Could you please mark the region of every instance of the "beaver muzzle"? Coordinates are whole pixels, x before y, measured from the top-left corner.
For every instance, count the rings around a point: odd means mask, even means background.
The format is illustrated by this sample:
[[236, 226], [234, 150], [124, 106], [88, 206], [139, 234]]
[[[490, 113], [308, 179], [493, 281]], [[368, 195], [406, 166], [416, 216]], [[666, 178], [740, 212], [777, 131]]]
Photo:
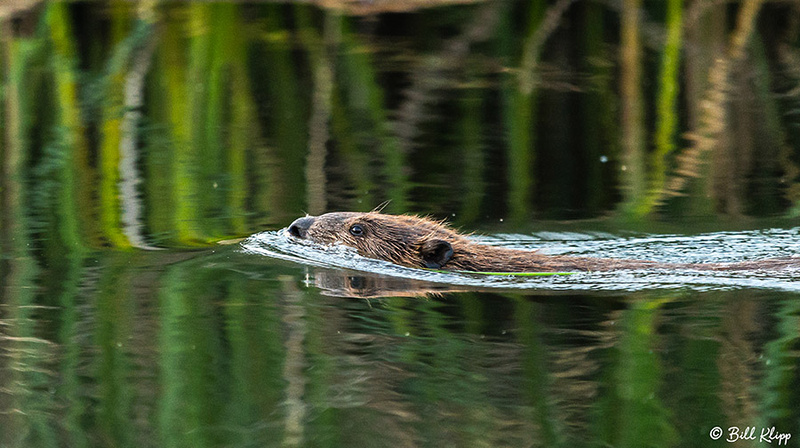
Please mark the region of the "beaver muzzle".
[[309, 216], [299, 218], [290, 225], [288, 229], [289, 234], [297, 238], [305, 239], [307, 236], [307, 232], [310, 227], [314, 223], [315, 217]]

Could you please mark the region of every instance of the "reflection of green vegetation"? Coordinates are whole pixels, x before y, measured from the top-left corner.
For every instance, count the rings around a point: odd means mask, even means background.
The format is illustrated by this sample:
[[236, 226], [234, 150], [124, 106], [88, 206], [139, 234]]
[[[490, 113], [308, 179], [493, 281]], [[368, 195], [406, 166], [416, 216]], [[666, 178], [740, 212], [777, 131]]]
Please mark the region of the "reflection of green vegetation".
[[[769, 118], [767, 126], [753, 126], [737, 132], [768, 133], [770, 162], [751, 157], [736, 172], [770, 176], [770, 184], [756, 189], [715, 187], [710, 178], [729, 162], [676, 150], [678, 136], [703, 126], [712, 110], [698, 102], [712, 94], [708, 68], [691, 61], [682, 73], [680, 56], [688, 44], [709, 61], [726, 41], [726, 22], [702, 7], [686, 22], [684, 1], [666, 2], [664, 46], [657, 48], [660, 58], [651, 58], [640, 46], [641, 15], [634, 0], [617, 12], [598, 4], [512, 4], [488, 10], [504, 23], [501, 27], [476, 21], [448, 43], [468, 60], [457, 62], [408, 46], [426, 64], [410, 64], [413, 69], [429, 68], [436, 91], [448, 80], [465, 80], [470, 84], [451, 117], [426, 116], [432, 111], [451, 111], [446, 94], [422, 89], [430, 98], [404, 98], [404, 76], [394, 77], [407, 50], [372, 45], [382, 37], [364, 34], [357, 19], [324, 12], [307, 5], [260, 5], [243, 12], [240, 4], [171, 5], [149, 11], [152, 17], [120, 3], [109, 10], [107, 34], [75, 27], [76, 19], [99, 21], [92, 8], [78, 9], [62, 2], [46, 6], [36, 41], [37, 65], [19, 66], [6, 79], [22, 79], [27, 89], [21, 104], [3, 88], [4, 114], [17, 107], [29, 122], [30, 153], [37, 176], [36, 203], [66, 247], [103, 244], [126, 248], [131, 243], [122, 225], [121, 179], [133, 175], [122, 171], [120, 146], [128, 131], [123, 129], [126, 83], [144, 41], [157, 41], [144, 86], [145, 99], [136, 156], [144, 172], [142, 192], [146, 227], [153, 241], [194, 244], [287, 222], [310, 206], [367, 210], [388, 199], [387, 212], [415, 212], [414, 199], [467, 225], [485, 218], [487, 209], [523, 224], [537, 207], [558, 208], [547, 216], [567, 214], [574, 203], [594, 215], [614, 205], [616, 183], [624, 184], [621, 210], [637, 217], [653, 214], [675, 184], [695, 212], [709, 214], [716, 203], [735, 214], [753, 193], [769, 197], [768, 206], [744, 208], [755, 213], [774, 213], [793, 206], [779, 196], [795, 190], [796, 164], [782, 105], [772, 99], [768, 56], [757, 54], [759, 104]], [[570, 98], [548, 91], [542, 115], [538, 98], [544, 88], [562, 82], [549, 72], [549, 37], [569, 15], [582, 16], [584, 35], [573, 43], [579, 70], [590, 75], [574, 87], [582, 92], [578, 120], [569, 111]], [[621, 71], [627, 75], [619, 99], [612, 90], [614, 70], [608, 14], [626, 16]], [[462, 197], [457, 201], [433, 198], [427, 184], [413, 185], [412, 181], [430, 179]], [[652, 60], [659, 60], [656, 96], [640, 92], [641, 73], [657, 72]], [[405, 117], [400, 125], [416, 127], [398, 134], [394, 114], [409, 100], [426, 106], [401, 109], [421, 116]], [[750, 3], [733, 36], [744, 36], [758, 8]], [[437, 19], [420, 12], [421, 29], [437, 34]], [[487, 8], [456, 9], [460, 17], [485, 15]], [[642, 114], [652, 110], [657, 120], [651, 129], [642, 126]], [[750, 151], [743, 138], [725, 152]], [[458, 133], [457, 138], [436, 136], [432, 128]], [[12, 34], [8, 48], [27, 45]], [[737, 57], [746, 47], [738, 43], [729, 50]], [[309, 153], [309, 135], [316, 135], [314, 154]], [[702, 177], [694, 182], [674, 181], [682, 176]], [[728, 75], [724, 85], [746, 78]], [[88, 51], [78, 51], [84, 41], [92, 41]], [[709, 22], [715, 31], [696, 31]], [[786, 171], [783, 185], [775, 171]], [[559, 148], [576, 142], [581, 148]], [[653, 18], [663, 13], [653, 5]], [[491, 199], [506, 196], [504, 205]], [[567, 136], [575, 128], [581, 138]]]
[[[512, 220], [519, 223], [527, 219], [531, 209], [531, 200], [533, 183], [534, 143], [536, 96], [536, 73], [524, 73], [508, 74], [503, 84], [504, 118], [508, 140], [508, 185], [509, 193], [508, 207]], [[532, 55], [523, 54], [520, 59], [517, 55], [520, 50], [517, 46], [514, 23], [516, 11], [508, 7], [505, 19], [506, 23], [498, 27], [503, 33], [501, 37], [502, 52], [512, 67], [518, 66], [520, 60], [534, 59], [530, 64], [522, 65], [519, 70], [535, 70], [538, 54]], [[526, 39], [522, 49], [529, 50], [543, 18], [545, 6], [544, 2], [533, 2], [529, 7], [525, 31]]]
[[185, 266], [176, 266], [167, 273], [161, 293], [162, 318], [160, 337], [162, 399], [159, 414], [159, 430], [166, 447], [187, 446], [203, 447], [216, 445], [214, 427], [222, 416], [213, 403], [219, 403], [223, 391], [220, 387], [222, 369], [219, 327], [209, 311], [212, 304], [210, 294], [204, 293], [203, 284], [191, 281], [191, 275]]
[[[674, 327], [670, 326], [663, 330], [667, 339], [680, 337], [681, 341], [673, 353], [664, 353], [664, 365], [674, 365], [682, 372], [680, 376], [667, 380], [661, 389], [667, 391], [664, 395], [664, 403], [672, 409], [681, 408], [682, 412], [674, 414], [674, 425], [679, 434], [688, 434], [697, 428], [712, 428], [725, 418], [724, 407], [720, 399], [720, 370], [728, 368], [709, 361], [715, 359], [722, 359], [720, 352], [720, 339], [716, 336], [720, 328], [719, 305], [736, 299], [735, 294], [720, 294], [717, 300], [696, 302], [686, 305], [686, 317], [678, 321]], [[693, 446], [695, 442], [685, 435], [681, 446]], [[670, 378], [669, 371], [665, 368], [664, 378]]]
[[[778, 428], [792, 428], [794, 423], [792, 419], [793, 410], [800, 397], [800, 390], [796, 387], [800, 374], [797, 369], [797, 357], [789, 354], [795, 352], [800, 341], [797, 331], [797, 325], [800, 318], [800, 302], [793, 300], [785, 300], [781, 305], [777, 313], [776, 338], [766, 344], [764, 354], [766, 374], [763, 381], [764, 393], [764, 399], [757, 413], [765, 426], [774, 425]], [[784, 430], [780, 432], [786, 432], [791, 430]]]
[[35, 41], [24, 40], [14, 43], [7, 42], [2, 51], [3, 67], [8, 75], [4, 98], [13, 107], [6, 110], [4, 128], [11, 138], [7, 139], [2, 149], [2, 174], [0, 188], [3, 209], [0, 224], [0, 254], [0, 301], [3, 305], [0, 339], [3, 348], [0, 357], [3, 402], [0, 406], [1, 424], [0, 445], [58, 447], [57, 434], [47, 416], [53, 409], [52, 396], [37, 392], [46, 388], [48, 374], [47, 365], [52, 355], [52, 345], [47, 340], [37, 336], [35, 315], [37, 295], [32, 285], [41, 273], [33, 256], [31, 224], [26, 205], [26, 198], [30, 193], [24, 180], [29, 162], [30, 140], [25, 137], [31, 123], [25, 74], [37, 45]]
[[[130, 244], [122, 233], [119, 213], [120, 205], [118, 198], [117, 186], [119, 182], [119, 175], [118, 168], [120, 156], [119, 152], [120, 144], [123, 136], [121, 127], [124, 103], [125, 65], [120, 64], [107, 73], [106, 87], [107, 91], [101, 130], [102, 138], [98, 149], [99, 167], [99, 194], [100, 214], [103, 231], [112, 244], [119, 247], [125, 247]], [[122, 4], [113, 9], [112, 22], [111, 44], [120, 49], [122, 41], [126, 36], [130, 18], [129, 8], [122, 10]]]
[[97, 376], [105, 380], [100, 383], [97, 400], [98, 426], [104, 437], [115, 441], [120, 446], [135, 446], [134, 427], [130, 423], [133, 407], [134, 390], [129, 378], [133, 376], [133, 368], [128, 355], [130, 347], [126, 347], [133, 338], [132, 307], [136, 304], [131, 298], [133, 273], [124, 266], [131, 264], [131, 256], [122, 255], [112, 260], [101, 282], [98, 286], [97, 315], [99, 323], [96, 333], [95, 345], [99, 348], [100, 354], [94, 367], [97, 371]]
[[45, 154], [51, 157], [44, 157], [40, 169], [46, 172], [48, 179], [43, 179], [45, 184], [52, 182], [57, 183], [50, 191], [50, 204], [55, 210], [57, 224], [54, 230], [60, 233], [64, 246], [73, 250], [84, 244], [83, 237], [87, 235], [97, 235], [91, 216], [91, 186], [94, 175], [88, 164], [88, 146], [84, 129], [80, 121], [77, 63], [71, 26], [66, 5], [61, 3], [54, 3], [48, 7], [45, 17], [50, 30], [56, 95], [55, 99], [56, 113], [53, 125], [53, 140], [45, 149]]
[[63, 344], [63, 361], [58, 365], [61, 381], [56, 390], [56, 394], [61, 397], [66, 404], [66, 411], [62, 419], [62, 423], [69, 445], [82, 448], [89, 446], [87, 435], [81, 426], [89, 405], [84, 395], [81, 380], [81, 356], [87, 348], [83, 345], [87, 342], [81, 336], [81, 332], [87, 330], [80, 325], [80, 308], [82, 304], [79, 300], [79, 287], [83, 276], [86, 272], [83, 268], [84, 259], [80, 256], [72, 255], [63, 261], [64, 269], [64, 276], [54, 279], [60, 291], [58, 305], [62, 311], [60, 315], [58, 338]]
[[[254, 299], [263, 291], [257, 285], [249, 284], [234, 278], [226, 280], [228, 300], [225, 310], [225, 317], [227, 338], [230, 342], [230, 374], [233, 379], [230, 389], [231, 398], [225, 411], [226, 415], [232, 420], [254, 428], [259, 426], [264, 415], [269, 415], [275, 412], [283, 398], [282, 389], [278, 387], [283, 357], [281, 342], [275, 332], [280, 326], [276, 306], [272, 304], [263, 304]], [[279, 431], [272, 431], [271, 440], [280, 440]]]
[[163, 209], [172, 218], [170, 223], [159, 215], [153, 215], [153, 220], [161, 218], [165, 231], [173, 230], [180, 241], [194, 240], [198, 237], [191, 225], [198, 221], [194, 209], [190, 183], [194, 177], [192, 170], [192, 158], [190, 142], [190, 132], [186, 124], [191, 123], [188, 117], [189, 107], [186, 79], [185, 56], [182, 52], [183, 35], [185, 28], [173, 21], [167, 21], [163, 31], [164, 39], [158, 55], [162, 70], [156, 71], [157, 75], [164, 78], [157, 86], [165, 90], [154, 95], [160, 99], [156, 103], [159, 107], [156, 111], [165, 113], [172, 146], [168, 148], [158, 148], [171, 156], [163, 162], [169, 163], [169, 169], [163, 171], [164, 178], [158, 176], [159, 172], [150, 173], [155, 183], [163, 183], [168, 189], [154, 190], [155, 198], [150, 202], [157, 203], [171, 199], [169, 203], [172, 207]]
[[[9, 445], [88, 446], [100, 439], [113, 446], [275, 446], [289, 443], [290, 429], [305, 446], [360, 446], [376, 440], [395, 446], [410, 437], [439, 445], [449, 441], [478, 446], [524, 446], [538, 442], [556, 446], [607, 444], [674, 446], [676, 428], [688, 447], [699, 428], [722, 419], [719, 377], [729, 360], [720, 353], [720, 310], [712, 304], [735, 302], [744, 292], [691, 296], [684, 302], [638, 301], [626, 306], [613, 298], [593, 296], [500, 296], [484, 293], [450, 294], [435, 299], [395, 298], [366, 301], [326, 297], [314, 288], [300, 288], [295, 267], [284, 270], [228, 252], [156, 253], [106, 251], [85, 259], [48, 258], [47, 263], [65, 262], [68, 270], [43, 282], [44, 291], [17, 288], [44, 277], [33, 256], [14, 260], [5, 270], [3, 355], [0, 360], [14, 382], [12, 405], [26, 414], [1, 415], [2, 427], [15, 429], [0, 436]], [[798, 412], [792, 407], [797, 315], [795, 296], [789, 293], [778, 307], [776, 335], [765, 347], [763, 362], [741, 361], [766, 375], [752, 387], [763, 417], [791, 423]], [[773, 334], [766, 328], [754, 340]], [[620, 308], [606, 314], [605, 307]]]
[[[676, 437], [676, 433], [670, 421], [670, 413], [661, 400], [662, 375], [657, 353], [654, 348], [656, 338], [656, 325], [659, 311], [666, 301], [656, 299], [645, 301], [637, 301], [623, 315], [615, 369], [614, 387], [600, 402], [597, 425], [605, 444], [617, 446], [673, 446]], [[614, 418], [608, 418], [608, 413], [613, 413]]]
[[651, 174], [650, 186], [646, 195], [642, 197], [642, 202], [634, 205], [633, 214], [638, 215], [644, 215], [653, 211], [665, 185], [668, 170], [667, 159], [675, 151], [675, 135], [678, 125], [677, 103], [679, 90], [679, 77], [683, 7], [682, 0], [669, 0], [667, 4], [667, 14], [666, 21], [667, 37], [664, 47], [661, 65], [656, 111], [657, 117], [655, 135], [655, 149], [652, 155], [649, 170]]
[[662, 304], [655, 300], [644, 303], [638, 303], [626, 313], [626, 332], [620, 344], [620, 358], [618, 391], [622, 404], [619, 432], [620, 446], [673, 446], [676, 435], [670, 421], [670, 413], [663, 405], [659, 397], [662, 372], [652, 345], [655, 340], [656, 322], [658, 311]]
[[546, 366], [547, 356], [536, 318], [536, 305], [528, 301], [523, 297], [518, 300], [515, 314], [518, 320], [519, 338], [526, 348], [526, 353], [524, 354], [523, 367], [525, 373], [524, 394], [531, 407], [531, 415], [529, 416], [539, 429], [539, 436], [546, 446], [562, 446], [564, 442], [564, 434], [554, 407], [548, 397], [548, 391], [552, 384]]

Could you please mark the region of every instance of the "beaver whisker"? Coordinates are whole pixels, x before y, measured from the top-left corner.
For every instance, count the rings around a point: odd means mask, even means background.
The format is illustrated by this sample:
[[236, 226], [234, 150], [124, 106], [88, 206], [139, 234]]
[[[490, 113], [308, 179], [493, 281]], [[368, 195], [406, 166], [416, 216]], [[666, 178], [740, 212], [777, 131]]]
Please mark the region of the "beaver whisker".
[[390, 199], [389, 199], [384, 201], [374, 208], [371, 212], [374, 213], [380, 213], [390, 204], [392, 200]]

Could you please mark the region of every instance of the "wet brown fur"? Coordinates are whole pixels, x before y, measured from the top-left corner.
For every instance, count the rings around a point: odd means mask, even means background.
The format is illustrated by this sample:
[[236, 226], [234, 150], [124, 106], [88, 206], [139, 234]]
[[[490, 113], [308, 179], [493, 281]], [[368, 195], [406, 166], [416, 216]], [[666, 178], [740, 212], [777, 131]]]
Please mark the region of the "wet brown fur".
[[[410, 267], [483, 272], [554, 272], [603, 271], [627, 269], [664, 269], [675, 268], [709, 270], [750, 270], [779, 269], [800, 265], [800, 259], [795, 258], [762, 260], [736, 263], [662, 263], [651, 261], [551, 255], [544, 255], [534, 251], [511, 249], [477, 243], [451, 229], [445, 223], [417, 216], [384, 214], [376, 212], [363, 213], [347, 212], [323, 214], [317, 217], [306, 217], [308, 227], [300, 231], [290, 232], [293, 236], [324, 244], [338, 243], [353, 247], [363, 256], [383, 260]], [[355, 225], [361, 226], [362, 235], [353, 235], [350, 230]]]

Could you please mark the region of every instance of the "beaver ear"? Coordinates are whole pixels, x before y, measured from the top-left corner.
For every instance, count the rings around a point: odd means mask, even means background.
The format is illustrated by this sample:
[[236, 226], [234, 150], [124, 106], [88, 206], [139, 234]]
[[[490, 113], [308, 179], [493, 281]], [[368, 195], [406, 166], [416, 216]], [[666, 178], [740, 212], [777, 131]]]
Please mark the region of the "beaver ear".
[[422, 246], [420, 250], [424, 267], [431, 269], [439, 269], [449, 261], [453, 254], [453, 249], [450, 243], [446, 241], [438, 239], [434, 239], [425, 242]]

